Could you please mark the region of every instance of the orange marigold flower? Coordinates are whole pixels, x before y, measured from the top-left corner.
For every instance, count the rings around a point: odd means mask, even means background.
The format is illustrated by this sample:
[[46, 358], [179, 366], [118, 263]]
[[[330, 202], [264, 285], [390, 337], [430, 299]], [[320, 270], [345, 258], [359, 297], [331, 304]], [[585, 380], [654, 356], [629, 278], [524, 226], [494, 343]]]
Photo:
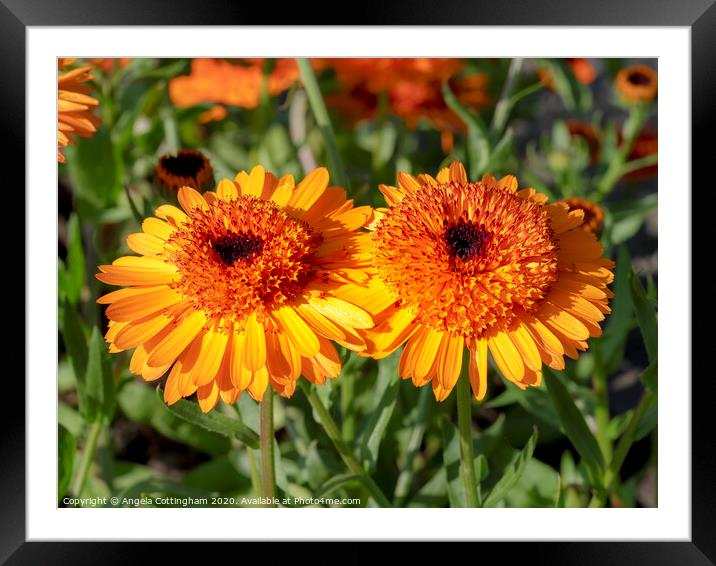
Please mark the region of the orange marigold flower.
[[542, 363], [556, 369], [564, 369], [564, 355], [577, 359], [579, 350], [586, 350], [588, 337], [601, 335], [600, 322], [609, 311], [608, 302], [613, 263], [603, 257], [603, 249], [592, 233], [581, 229], [583, 214], [580, 210], [570, 212], [564, 203], [546, 204], [547, 197], [530, 188], [518, 190], [517, 180], [511, 175], [498, 181], [487, 175], [479, 182], [469, 182], [464, 167], [457, 161], [436, 176], [398, 174], [398, 186], [379, 186], [390, 208], [377, 211], [372, 227], [374, 267], [384, 288], [376, 300], [376, 327], [367, 333], [370, 353], [380, 359], [406, 343], [399, 362], [399, 375], [420, 387], [431, 381], [436, 400], [442, 401], [451, 393], [461, 371], [464, 346], [470, 351], [469, 377], [475, 397], [483, 399], [487, 386], [487, 350], [505, 377], [521, 388], [540, 384]]
[[576, 210], [581, 210], [583, 213], [583, 220], [582, 229], [589, 230], [598, 236], [601, 232], [604, 220], [604, 210], [596, 203], [586, 199], [575, 197], [571, 197], [558, 202], [566, 204], [570, 212]]
[[142, 224], [143, 232], [128, 236], [128, 247], [140, 255], [123, 257], [100, 267], [96, 278], [109, 285], [127, 286], [100, 298], [110, 322], [106, 338], [112, 352], [135, 348], [129, 370], [153, 381], [168, 373], [163, 395], [168, 405], [196, 393], [201, 410], [207, 413], [221, 399], [232, 404], [245, 389], [255, 400], [261, 400], [268, 384], [285, 397], [293, 395], [300, 374], [316, 384], [340, 375], [340, 358], [331, 340], [359, 352], [367, 346], [356, 330], [372, 327], [372, 315], [363, 306], [371, 291], [368, 274], [370, 233], [358, 231], [371, 217], [371, 207], [354, 207], [341, 187], [328, 187], [329, 174], [323, 167], [315, 170], [296, 186], [291, 174], [278, 179], [258, 165], [249, 173], [241, 171], [234, 180], [223, 179], [213, 192], [200, 193], [186, 186], [177, 194], [182, 209], [163, 204]]
[[161, 184], [170, 190], [177, 191], [184, 185], [195, 189], [203, 189], [212, 179], [213, 171], [210, 162], [201, 152], [193, 150], [183, 150], [178, 152], [176, 156], [168, 155], [162, 156], [156, 165], [156, 175]]
[[625, 101], [632, 103], [639, 103], [648, 102], [654, 99], [657, 95], [658, 85], [657, 72], [650, 67], [644, 64], [637, 64], [620, 70], [617, 75], [615, 83], [617, 90]]
[[276, 95], [290, 88], [299, 77], [300, 73], [294, 59], [278, 59], [268, 60], [259, 58], [226, 60], [220, 59], [192, 59], [191, 74], [172, 78], [169, 83], [169, 93], [173, 104], [180, 108], [193, 106], [204, 103], [217, 103], [246, 108], [256, 108], [259, 104], [264, 83], [265, 65], [273, 65], [267, 77], [267, 87], [269, 95]]
[[100, 103], [87, 94], [93, 89], [85, 82], [92, 80], [91, 66], [85, 66], [69, 70], [66, 70], [76, 59], [58, 58], [58, 162], [65, 163], [65, 158], [60, 149], [76, 142], [71, 135], [90, 137], [95, 131], [100, 122], [99, 118], [92, 114], [92, 110]]

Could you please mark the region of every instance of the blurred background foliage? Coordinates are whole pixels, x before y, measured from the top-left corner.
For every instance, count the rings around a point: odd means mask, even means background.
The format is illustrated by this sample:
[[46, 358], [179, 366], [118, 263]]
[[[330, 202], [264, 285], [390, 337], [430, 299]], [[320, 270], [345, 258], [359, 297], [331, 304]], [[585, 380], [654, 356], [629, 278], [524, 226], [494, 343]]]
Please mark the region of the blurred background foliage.
[[[387, 88], [350, 84], [340, 66], [325, 60], [312, 62], [329, 108], [352, 199], [360, 204], [385, 205], [376, 185], [394, 183], [397, 171], [433, 173], [457, 158], [465, 163], [473, 180], [488, 172], [498, 177], [509, 173], [555, 200], [572, 197], [587, 198], [603, 208], [602, 244], [617, 264], [612, 309], [601, 338], [590, 340], [590, 349], [558, 373], [545, 369], [545, 385], [522, 392], [502, 379], [493, 367], [487, 400], [473, 407], [476, 461], [483, 505], [508, 507], [657, 506], [656, 401], [657, 201], [655, 104], [628, 102], [615, 86], [616, 74], [634, 61], [573, 59], [461, 60], [456, 74], [431, 80], [421, 99], [416, 81], [403, 97]], [[110, 356], [102, 338], [107, 324], [96, 298], [106, 291], [94, 277], [96, 266], [129, 253], [124, 240], [161, 203], [176, 199], [154, 179], [158, 158], [182, 149], [197, 149], [210, 159], [216, 181], [258, 164], [278, 175], [291, 173], [297, 177], [331, 160], [293, 63], [287, 59], [284, 85], [270, 86], [281, 62], [224, 63], [260, 69], [259, 89], [244, 107], [215, 95], [186, 101], [176, 94], [195, 88], [171, 82], [192, 74], [194, 61], [182, 59], [94, 60], [92, 89], [101, 123], [94, 135], [65, 148], [66, 163], [59, 165], [59, 227], [58, 240], [59, 330], [58, 405], [59, 505], [65, 495], [138, 497], [143, 495], [249, 497], [258, 496], [258, 405], [246, 394], [232, 408], [221, 403], [208, 422], [188, 400], [168, 409], [151, 385], [129, 373], [127, 353]], [[314, 389], [340, 427], [343, 439], [394, 505], [412, 507], [464, 506], [453, 395], [438, 405], [427, 387], [420, 390], [397, 378], [397, 353], [379, 363], [343, 351], [343, 376]], [[281, 495], [297, 497], [356, 497], [362, 506], [375, 505], [364, 486], [348, 473], [304, 394], [297, 392], [291, 399], [275, 399], [277, 484]], [[354, 390], [346, 394], [340, 383], [350, 375]], [[619, 441], [630, 434], [634, 443], [625, 447]]]

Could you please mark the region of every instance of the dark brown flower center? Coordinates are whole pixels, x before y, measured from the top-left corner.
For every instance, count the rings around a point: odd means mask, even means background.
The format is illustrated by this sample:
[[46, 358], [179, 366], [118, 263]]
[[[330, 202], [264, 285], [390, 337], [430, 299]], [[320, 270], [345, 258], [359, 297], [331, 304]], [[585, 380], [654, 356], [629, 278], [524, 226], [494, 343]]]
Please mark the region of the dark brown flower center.
[[486, 237], [485, 233], [477, 225], [460, 220], [455, 224], [448, 227], [445, 232], [445, 240], [451, 255], [462, 260], [468, 260], [480, 254], [481, 254]]
[[232, 266], [236, 261], [249, 258], [255, 254], [260, 253], [263, 248], [263, 240], [254, 235], [237, 233], [228, 235], [215, 240], [212, 244], [214, 249], [225, 265]]
[[167, 173], [180, 177], [185, 177], [196, 178], [205, 166], [205, 160], [202, 155], [192, 152], [181, 152], [176, 156], [165, 156], [162, 160], [161, 165]]
[[629, 74], [629, 82], [637, 86], [643, 86], [650, 85], [651, 81], [650, 77], [643, 73], [638, 71], [635, 71]]

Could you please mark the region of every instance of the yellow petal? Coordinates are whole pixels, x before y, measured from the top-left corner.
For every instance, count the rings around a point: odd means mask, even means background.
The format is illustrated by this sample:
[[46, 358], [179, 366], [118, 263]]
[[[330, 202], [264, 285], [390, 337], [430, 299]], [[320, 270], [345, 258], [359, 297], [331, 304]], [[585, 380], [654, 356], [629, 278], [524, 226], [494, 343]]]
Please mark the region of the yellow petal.
[[444, 334], [431, 328], [425, 330], [421, 337], [422, 338], [419, 344], [418, 349], [415, 354], [415, 360], [414, 377], [420, 379], [425, 377], [429, 374], [434, 362], [441, 342]]
[[289, 174], [284, 176], [279, 179], [278, 184], [271, 197], [271, 201], [275, 202], [278, 206], [282, 207], [286, 206], [293, 192], [295, 184], [293, 176]]
[[197, 389], [197, 397], [198, 403], [202, 412], [207, 413], [213, 409], [217, 403], [219, 398], [219, 389], [215, 381], [211, 381], [211, 382]]
[[513, 330], [507, 333], [515, 346], [519, 351], [525, 364], [531, 369], [535, 371], [541, 369], [541, 360], [539, 352], [535, 343], [526, 328], [521, 323]]
[[405, 196], [403, 192], [396, 188], [391, 186], [380, 184], [379, 187], [379, 191], [384, 195], [386, 203], [391, 207], [398, 205], [402, 201]]
[[449, 391], [454, 387], [460, 374], [462, 364], [464, 345], [464, 340], [462, 336], [445, 333], [443, 337], [437, 361], [437, 376], [443, 388]]
[[453, 161], [449, 167], [449, 179], [456, 182], [461, 183], [467, 183], [468, 179], [466, 171], [462, 163], [458, 161]]
[[288, 204], [289, 207], [300, 211], [308, 210], [318, 199], [322, 194], [328, 185], [329, 177], [327, 169], [319, 167], [307, 175], [296, 187], [292, 194]]
[[154, 255], [161, 254], [165, 248], [165, 241], [153, 235], [144, 233], [132, 233], [127, 238], [127, 244], [130, 249], [135, 252], [142, 255]]
[[308, 302], [314, 309], [328, 318], [338, 323], [352, 328], [365, 329], [371, 328], [374, 326], [372, 318], [369, 313], [357, 306], [345, 300], [332, 296], [320, 296], [312, 294], [307, 297]]
[[215, 379], [217, 373], [221, 365], [226, 348], [228, 337], [226, 333], [214, 329], [206, 332], [202, 339], [201, 352], [197, 361], [192, 369], [192, 381], [200, 388]]
[[293, 308], [285, 306], [273, 311], [273, 316], [278, 323], [280, 327], [287, 335], [302, 356], [313, 357], [318, 353], [320, 346], [317, 336], [304, 320], [295, 312]]
[[450, 179], [450, 172], [448, 168], [441, 168], [436, 176], [436, 180], [440, 183], [447, 183]]
[[157, 218], [152, 217], [145, 219], [142, 223], [142, 229], [144, 233], [153, 235], [165, 241], [169, 239], [175, 228], [166, 222]]
[[188, 221], [189, 217], [180, 209], [172, 205], [165, 204], [158, 207], [155, 211], [155, 215], [160, 218], [174, 222], [176, 225], [180, 225]]
[[199, 311], [194, 311], [184, 318], [162, 341], [151, 353], [147, 362], [149, 366], [158, 367], [167, 364], [175, 360], [193, 340], [201, 330], [206, 320], [204, 314]]
[[192, 215], [197, 210], [208, 211], [208, 204], [198, 191], [190, 187], [180, 187], [177, 195], [180, 204], [187, 214]]
[[252, 380], [248, 387], [248, 391], [252, 398], [259, 402], [262, 401], [265, 391], [268, 385], [268, 372], [265, 366], [260, 370], [253, 373]]
[[246, 196], [252, 196], [257, 198], [261, 197], [263, 189], [265, 177], [265, 169], [260, 165], [256, 165], [251, 171], [247, 181], [243, 188], [242, 194]]
[[506, 333], [502, 332], [498, 332], [495, 336], [488, 339], [488, 345], [493, 357], [498, 367], [506, 378], [511, 381], [516, 382], [521, 381], [524, 375], [524, 364], [521, 355]]
[[229, 179], [222, 179], [218, 184], [216, 189], [216, 193], [218, 198], [225, 201], [229, 201], [238, 198], [239, 194], [236, 186], [234, 182]]
[[131, 321], [140, 319], [164, 310], [164, 309], [181, 301], [181, 296], [175, 291], [167, 287], [160, 288], [141, 294], [117, 300], [110, 305], [106, 310], [106, 314], [110, 319], [118, 321]]
[[547, 302], [544, 302], [537, 313], [537, 317], [549, 328], [555, 329], [571, 339], [580, 341], [589, 339], [589, 331], [584, 324], [567, 312]]
[[486, 394], [487, 388], [487, 349], [488, 351], [487, 341], [480, 339], [475, 341], [474, 347], [471, 352], [469, 370], [469, 376], [474, 396], [478, 400], [482, 400]]
[[128, 349], [142, 344], [157, 334], [168, 325], [171, 319], [163, 314], [148, 320], [133, 322], [123, 327], [116, 336], [113, 342], [117, 346], [123, 349]]
[[246, 389], [251, 381], [252, 371], [245, 367], [243, 360], [245, 341], [246, 336], [245, 332], [235, 332], [232, 337], [229, 372], [231, 381], [236, 388], [242, 391]]
[[317, 311], [316, 309], [307, 303], [300, 303], [294, 307], [297, 313], [318, 333], [333, 340], [341, 341], [345, 339], [345, 335], [337, 325]]
[[245, 328], [246, 340], [245, 338], [243, 357], [244, 365], [251, 371], [256, 372], [265, 366], [266, 360], [266, 344], [263, 324], [257, 321], [256, 314], [250, 314], [247, 319]]

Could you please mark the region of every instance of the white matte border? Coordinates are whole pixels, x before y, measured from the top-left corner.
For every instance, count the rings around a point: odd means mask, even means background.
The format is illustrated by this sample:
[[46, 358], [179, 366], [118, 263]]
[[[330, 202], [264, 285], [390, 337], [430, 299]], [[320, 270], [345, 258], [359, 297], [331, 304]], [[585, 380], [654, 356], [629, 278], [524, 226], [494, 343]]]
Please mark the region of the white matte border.
[[[691, 158], [690, 28], [660, 28], [510, 27], [291, 27], [143, 27], [27, 27], [27, 251], [28, 319], [26, 329], [27, 540], [219, 540], [289, 538], [295, 540], [323, 539], [580, 540], [691, 540], [691, 466], [690, 241]], [[57, 272], [56, 60], [58, 56], [117, 57], [359, 56], [564, 57], [658, 57], [660, 153], [659, 174], [659, 220], [660, 238], [659, 309], [660, 402], [659, 407], [659, 507], [655, 509], [104, 509], [58, 509], [56, 505], [57, 431], [56, 355], [57, 349]]]

